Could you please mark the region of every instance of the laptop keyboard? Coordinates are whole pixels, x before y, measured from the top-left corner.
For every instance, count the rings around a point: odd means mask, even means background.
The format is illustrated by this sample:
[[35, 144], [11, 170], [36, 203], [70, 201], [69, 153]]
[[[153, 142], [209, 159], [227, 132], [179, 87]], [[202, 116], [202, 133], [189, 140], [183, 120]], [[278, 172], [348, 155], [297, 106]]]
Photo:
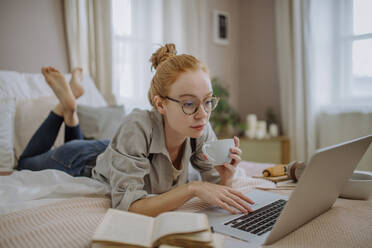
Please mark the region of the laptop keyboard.
[[228, 225], [234, 228], [236, 228], [259, 236], [271, 230], [285, 205], [287, 201], [281, 199], [274, 202], [252, 212], [232, 220], [228, 222], [224, 223], [224, 225]]

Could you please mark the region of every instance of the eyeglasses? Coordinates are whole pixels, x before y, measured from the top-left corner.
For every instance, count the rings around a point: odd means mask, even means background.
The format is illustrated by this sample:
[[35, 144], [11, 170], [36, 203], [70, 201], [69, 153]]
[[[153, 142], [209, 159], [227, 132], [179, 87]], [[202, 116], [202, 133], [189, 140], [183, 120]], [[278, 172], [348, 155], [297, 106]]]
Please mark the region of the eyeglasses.
[[[200, 105], [200, 101], [197, 99], [191, 99], [182, 101], [166, 96], [161, 96], [161, 97], [178, 103], [181, 104], [182, 109], [185, 114], [187, 115], [191, 115], [197, 112], [198, 109]], [[219, 99], [219, 98], [215, 96], [211, 96], [213, 97], [210, 97], [202, 103], [204, 109], [207, 113], [211, 113], [216, 107], [218, 103]]]

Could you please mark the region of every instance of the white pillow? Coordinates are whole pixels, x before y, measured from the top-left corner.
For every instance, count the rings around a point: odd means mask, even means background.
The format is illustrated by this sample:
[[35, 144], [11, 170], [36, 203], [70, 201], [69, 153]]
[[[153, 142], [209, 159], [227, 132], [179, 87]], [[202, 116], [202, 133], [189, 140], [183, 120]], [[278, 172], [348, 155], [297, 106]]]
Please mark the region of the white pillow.
[[[16, 101], [27, 99], [33, 99], [46, 96], [54, 96], [53, 92], [47, 84], [42, 74], [40, 73], [23, 73], [12, 71], [6, 71], [0, 70], [0, 99], [5, 98], [16, 98]], [[88, 74], [84, 74], [82, 82], [85, 92], [83, 96], [78, 99], [77, 103], [86, 105], [94, 107], [100, 107], [107, 106], [107, 103], [101, 94], [96, 87], [92, 79]], [[69, 82], [71, 78], [71, 74], [64, 74], [67, 82]]]
[[15, 162], [14, 160], [13, 143], [14, 124], [15, 106], [15, 99], [0, 99], [0, 172], [11, 171], [13, 170]]
[[125, 115], [124, 105], [119, 106], [101, 107], [94, 107], [82, 105], [78, 105], [77, 109], [77, 113], [79, 118], [81, 130], [84, 138], [91, 139], [107, 139], [111, 140], [114, 135], [116, 131], [119, 127]]
[[[15, 155], [18, 160], [23, 151], [27, 145], [30, 139], [58, 102], [57, 98], [54, 96], [48, 96], [46, 97], [41, 97], [37, 99], [28, 99], [20, 101], [17, 101], [16, 107], [15, 120], [14, 141]], [[61, 128], [58, 135], [53, 147], [61, 146], [64, 142], [64, 125], [62, 124]]]

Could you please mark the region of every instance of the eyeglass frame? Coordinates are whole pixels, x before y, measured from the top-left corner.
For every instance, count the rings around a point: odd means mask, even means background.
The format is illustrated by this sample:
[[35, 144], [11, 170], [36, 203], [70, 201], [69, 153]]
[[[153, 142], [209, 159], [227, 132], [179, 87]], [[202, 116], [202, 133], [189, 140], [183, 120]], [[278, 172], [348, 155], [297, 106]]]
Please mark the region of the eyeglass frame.
[[191, 115], [195, 114], [198, 110], [201, 104], [202, 106], [203, 104], [203, 107], [204, 111], [208, 113], [209, 114], [215, 109], [220, 99], [220, 98], [213, 95], [212, 94], [212, 98], [216, 99], [216, 104], [215, 106], [210, 112], [205, 109], [204, 104], [204, 103], [202, 100], [199, 104], [195, 109], [194, 112], [189, 114], [185, 112], [186, 111], [182, 108], [185, 107], [182, 105], [182, 101], [177, 99], [172, 98], [167, 96], [163, 96], [159, 95], [161, 97], [165, 99], [167, 99], [177, 103], [181, 104], [182, 111], [187, 115]]

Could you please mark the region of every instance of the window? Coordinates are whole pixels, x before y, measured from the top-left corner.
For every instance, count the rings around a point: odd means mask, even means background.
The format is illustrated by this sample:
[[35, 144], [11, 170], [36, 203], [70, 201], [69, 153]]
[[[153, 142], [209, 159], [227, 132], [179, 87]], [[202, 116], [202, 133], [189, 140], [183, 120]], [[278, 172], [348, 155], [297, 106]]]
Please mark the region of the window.
[[147, 94], [153, 74], [149, 60], [151, 55], [154, 51], [162, 42], [162, 0], [156, 0], [148, 1], [146, 0], [113, 0], [112, 8], [113, 28], [113, 90], [119, 102], [125, 104], [126, 110], [129, 111], [136, 107], [141, 108], [150, 108], [147, 98]]
[[340, 31], [341, 37], [340, 68], [341, 74], [339, 91], [339, 98], [342, 102], [359, 103], [372, 103], [372, 17], [371, 13], [372, 9], [372, 1], [368, 0], [354, 0], [352, 1], [344, 0], [341, 5], [341, 14]]

